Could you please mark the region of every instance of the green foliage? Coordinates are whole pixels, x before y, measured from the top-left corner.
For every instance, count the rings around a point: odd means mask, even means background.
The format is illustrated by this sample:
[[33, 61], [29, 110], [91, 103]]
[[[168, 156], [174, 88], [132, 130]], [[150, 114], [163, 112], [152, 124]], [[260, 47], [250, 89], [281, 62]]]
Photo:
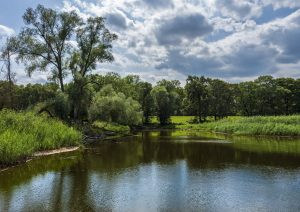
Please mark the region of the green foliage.
[[52, 9], [49, 9], [39, 4], [36, 9], [28, 8], [24, 14], [23, 19], [26, 25], [19, 34], [18, 36], [16, 48], [18, 52], [18, 59], [25, 62], [27, 72], [30, 76], [35, 70], [43, 71], [50, 70], [52, 73], [52, 80], [58, 80], [62, 91], [64, 91], [63, 79], [67, 73], [65, 71], [69, 52], [72, 47], [69, 41], [74, 33], [74, 31], [80, 22], [79, 16], [74, 12], [58, 12]]
[[73, 119], [78, 120], [87, 119], [88, 115], [88, 108], [94, 95], [94, 90], [91, 84], [87, 83], [87, 80], [79, 75], [75, 78], [73, 82], [69, 83], [66, 87], [66, 93], [67, 93], [69, 97], [69, 101], [71, 109], [70, 115]]
[[176, 108], [176, 102], [178, 98], [178, 94], [176, 92], [172, 91], [169, 92], [164, 86], [157, 86], [152, 89], [151, 94], [152, 98], [154, 99], [155, 111], [161, 125], [164, 125], [169, 123], [170, 121], [170, 117], [174, 112]]
[[198, 122], [200, 122], [205, 121], [205, 120], [209, 113], [209, 95], [208, 84], [209, 80], [203, 77], [189, 76], [186, 81], [187, 82], [185, 87], [186, 93], [186, 104], [185, 106], [187, 111], [189, 115], [194, 115], [198, 118]]
[[233, 90], [229, 83], [227, 83], [221, 80], [215, 79], [211, 80], [210, 78], [208, 87], [209, 97], [209, 115], [214, 116], [215, 119], [222, 118], [232, 114], [234, 110], [234, 101]]
[[130, 125], [128, 126], [139, 125], [142, 123], [142, 114], [141, 107], [138, 102], [132, 99], [131, 97], [127, 98], [123, 93], [119, 93], [115, 92], [111, 85], [107, 85], [100, 90], [95, 96], [92, 101], [91, 105], [89, 109], [89, 115], [91, 120], [100, 120], [108, 122], [112, 122], [124, 125]]
[[70, 113], [70, 107], [69, 96], [67, 94], [60, 92], [58, 92], [53, 101], [53, 108], [55, 116], [58, 117], [63, 120], [67, 120]]
[[105, 26], [105, 19], [101, 17], [89, 17], [86, 22], [84, 22], [79, 26], [76, 31], [76, 40], [78, 45], [78, 49], [74, 50], [71, 57], [71, 61], [69, 66], [73, 74], [74, 79], [76, 73], [82, 77], [86, 77], [87, 73], [96, 68], [97, 62], [110, 62], [114, 60], [114, 58], [111, 52], [112, 48], [112, 42], [117, 39], [117, 36], [109, 31]]
[[59, 121], [42, 116], [38, 116], [31, 113], [24, 113], [2, 110], [0, 113], [0, 164], [10, 164], [31, 155], [35, 152], [41, 150], [48, 150], [68, 146], [78, 145], [81, 139], [81, 134], [72, 128], [65, 125]]
[[140, 84], [139, 82], [139, 92], [140, 90], [139, 97], [139, 101], [142, 107], [143, 114], [144, 118], [144, 123], [146, 123], [146, 124], [150, 122], [150, 117], [153, 111], [154, 107], [154, 101], [152, 96], [151, 95], [152, 85], [149, 83], [145, 82], [141, 82]]

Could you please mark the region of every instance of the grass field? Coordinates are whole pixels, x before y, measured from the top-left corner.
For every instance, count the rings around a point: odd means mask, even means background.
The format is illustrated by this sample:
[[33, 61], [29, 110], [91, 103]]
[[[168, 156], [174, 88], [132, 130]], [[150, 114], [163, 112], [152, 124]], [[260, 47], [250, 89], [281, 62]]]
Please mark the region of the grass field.
[[[194, 116], [171, 116], [171, 123], [174, 124], [187, 124], [192, 122], [194, 118]], [[158, 124], [159, 122], [157, 118], [155, 117], [151, 117], [150, 122], [154, 124]]]
[[65, 125], [59, 121], [42, 116], [38, 116], [31, 113], [25, 113], [2, 110], [0, 113], [0, 166], [12, 164], [19, 160], [23, 160], [37, 151], [55, 149], [63, 147], [78, 145], [82, 137], [81, 133]]
[[264, 116], [250, 117], [232, 117], [226, 118], [222, 120], [217, 121], [213, 121], [201, 124], [185, 124], [176, 126], [176, 128], [187, 130], [205, 130], [209, 131], [225, 133], [239, 135], [260, 135], [283, 136], [300, 136], [300, 115], [294, 115], [292, 116], [268, 116], [262, 117]]

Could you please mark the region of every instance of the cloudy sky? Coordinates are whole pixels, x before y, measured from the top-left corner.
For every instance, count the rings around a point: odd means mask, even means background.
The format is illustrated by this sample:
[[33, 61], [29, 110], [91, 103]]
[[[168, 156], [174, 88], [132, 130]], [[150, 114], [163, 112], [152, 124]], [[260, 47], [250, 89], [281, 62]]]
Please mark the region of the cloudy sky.
[[[43, 1], [31, 0], [0, 0], [0, 37], [4, 37], [18, 32], [24, 24], [21, 17], [27, 7], [35, 7], [39, 3], [58, 10], [68, 11], [75, 10], [83, 17], [94, 16], [103, 16], [107, 18], [107, 26], [120, 37], [114, 46], [115, 63], [107, 64], [99, 64], [97, 72], [102, 73], [113, 71], [122, 75], [131, 74], [139, 74], [142, 79], [152, 82], [162, 79], [178, 79], [182, 81], [189, 75], [202, 75], [226, 80], [232, 82], [250, 80], [260, 75], [272, 75], [276, 77], [300, 77], [300, 0], [91, 0], [87, 1], [81, 0], [47, 0]], [[44, 73], [36, 73], [31, 79], [27, 78], [22, 67], [16, 65], [18, 83], [37, 82], [44, 82], [48, 76]]]

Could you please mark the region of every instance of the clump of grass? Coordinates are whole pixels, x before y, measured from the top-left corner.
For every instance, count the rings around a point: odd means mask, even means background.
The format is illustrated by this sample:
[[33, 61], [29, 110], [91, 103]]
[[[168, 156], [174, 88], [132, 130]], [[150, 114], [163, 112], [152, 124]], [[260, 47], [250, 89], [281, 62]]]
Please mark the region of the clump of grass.
[[231, 119], [229, 118], [214, 122], [206, 123], [199, 126], [198, 125], [198, 129], [207, 129], [215, 132], [219, 132], [240, 135], [261, 135], [284, 136], [300, 136], [300, 115], [294, 115], [292, 116], [270, 116], [242, 117]]
[[[183, 124], [192, 123], [194, 119], [194, 116], [171, 116], [170, 118], [170, 122], [173, 124]], [[158, 117], [153, 116], [150, 118], [150, 122], [153, 124], [158, 124], [159, 122], [157, 118]]]
[[125, 134], [123, 133], [129, 133], [130, 131], [130, 130], [129, 126], [120, 125], [115, 123], [110, 123], [102, 121], [95, 121], [93, 124], [93, 126], [100, 129], [104, 131], [109, 131], [119, 133]]
[[43, 116], [39, 116], [29, 112], [25, 113], [21, 112], [17, 112], [6, 110], [0, 111], [0, 165], [3, 164], [7, 165], [12, 164], [31, 155], [36, 151], [56, 149], [62, 147], [78, 145], [82, 137], [80, 133], [74, 129], [67, 126], [60, 121]]

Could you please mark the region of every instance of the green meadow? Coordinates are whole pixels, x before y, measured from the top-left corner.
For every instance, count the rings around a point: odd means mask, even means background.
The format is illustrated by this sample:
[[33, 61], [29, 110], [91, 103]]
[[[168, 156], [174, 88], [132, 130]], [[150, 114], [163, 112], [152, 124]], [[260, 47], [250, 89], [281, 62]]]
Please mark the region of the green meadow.
[[[230, 117], [217, 121], [212, 121], [201, 124], [193, 124], [181, 122], [181, 124], [176, 126], [176, 128], [186, 130], [197, 130], [208, 131], [238, 135], [258, 135], [281, 136], [300, 136], [300, 115], [293, 115], [289, 116], [265, 116], [243, 117], [236, 116], [234, 117]], [[187, 119], [187, 117], [181, 118], [174, 117], [173, 120], [180, 120]]]

